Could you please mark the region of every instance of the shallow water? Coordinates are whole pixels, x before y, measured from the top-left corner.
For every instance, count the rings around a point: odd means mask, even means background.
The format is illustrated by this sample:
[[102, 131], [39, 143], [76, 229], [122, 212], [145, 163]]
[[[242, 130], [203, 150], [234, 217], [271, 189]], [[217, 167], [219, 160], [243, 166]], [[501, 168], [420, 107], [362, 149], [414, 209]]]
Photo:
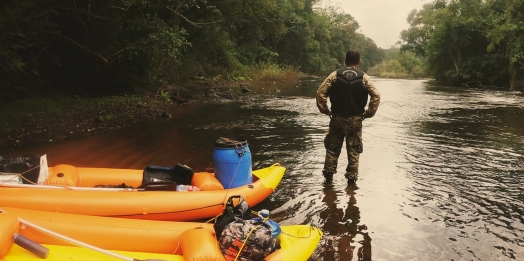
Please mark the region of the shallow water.
[[456, 88], [430, 85], [422, 80], [396, 80], [374, 79], [383, 99], [375, 118], [365, 120], [363, 132], [364, 148], [360, 163], [360, 178], [356, 187], [346, 187], [343, 175], [348, 158], [342, 153], [333, 185], [324, 185], [321, 172], [324, 158], [323, 140], [327, 131], [329, 118], [318, 113], [313, 96], [321, 80], [312, 79], [298, 83], [254, 85], [246, 86], [252, 90], [241, 102], [193, 105], [172, 109], [173, 118], [155, 120], [110, 133], [71, 140], [0, 151], [0, 155], [14, 157], [26, 154], [47, 154], [50, 165], [65, 163], [80, 166], [123, 168], [143, 168], [148, 165], [169, 165], [183, 163], [198, 171], [211, 169], [214, 143], [219, 137], [248, 139], [254, 169], [278, 163], [288, 168], [284, 178], [274, 194], [253, 209], [269, 208], [273, 219], [283, 224], [310, 223], [322, 228], [326, 235], [310, 260], [524, 260], [524, 196], [520, 188], [524, 175], [524, 98], [520, 93], [497, 90]]

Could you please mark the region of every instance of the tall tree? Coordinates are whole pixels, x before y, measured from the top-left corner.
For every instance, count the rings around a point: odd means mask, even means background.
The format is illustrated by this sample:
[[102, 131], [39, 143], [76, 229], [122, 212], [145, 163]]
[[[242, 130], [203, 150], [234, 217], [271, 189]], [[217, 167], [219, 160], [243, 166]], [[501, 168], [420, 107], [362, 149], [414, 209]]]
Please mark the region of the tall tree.
[[489, 47], [489, 51], [496, 52], [499, 47], [505, 52], [506, 57], [509, 61], [509, 71], [511, 76], [510, 89], [513, 90], [524, 90], [524, 2], [520, 0], [494, 0], [489, 2], [492, 9], [496, 15], [493, 16], [495, 28], [489, 32], [488, 36], [492, 41]]

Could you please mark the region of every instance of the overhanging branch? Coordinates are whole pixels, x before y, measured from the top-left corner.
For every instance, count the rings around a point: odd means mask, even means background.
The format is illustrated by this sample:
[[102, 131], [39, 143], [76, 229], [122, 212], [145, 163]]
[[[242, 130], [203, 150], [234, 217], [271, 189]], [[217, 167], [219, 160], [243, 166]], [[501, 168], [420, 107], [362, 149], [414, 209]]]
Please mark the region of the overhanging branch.
[[106, 57], [105, 57], [99, 53], [93, 51], [89, 49], [70, 38], [59, 33], [60, 32], [55, 32], [43, 30], [40, 30], [45, 33], [54, 35], [66, 40], [71, 43], [75, 45], [84, 51], [93, 55], [97, 57], [106, 63], [110, 63], [110, 58], [111, 58], [117, 55], [126, 50], [134, 49], [138, 49], [135, 46], [129, 47], [124, 48]]
[[121, 10], [124, 11], [128, 11], [131, 6], [136, 2], [134, 1], [132, 1], [127, 8], [120, 7], [111, 5], [112, 4], [108, 4], [109, 7], [115, 9]]
[[179, 16], [186, 21], [192, 25], [196, 27], [200, 27], [202, 25], [210, 24], [214, 24], [222, 22], [222, 20], [216, 21], [215, 22], [201, 23], [194, 22], [190, 20], [184, 16], [179, 12], [177, 10], [173, 10], [171, 7], [167, 6], [166, 7], [167, 9]]

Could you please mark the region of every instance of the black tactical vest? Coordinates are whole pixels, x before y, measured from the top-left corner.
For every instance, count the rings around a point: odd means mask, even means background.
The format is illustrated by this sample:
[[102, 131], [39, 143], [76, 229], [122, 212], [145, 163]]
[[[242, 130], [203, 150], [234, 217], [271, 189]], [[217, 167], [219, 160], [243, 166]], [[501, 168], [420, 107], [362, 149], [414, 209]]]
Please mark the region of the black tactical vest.
[[331, 110], [333, 114], [356, 115], [364, 113], [368, 98], [368, 93], [363, 83], [363, 78], [364, 74], [362, 71], [355, 69], [349, 69], [341, 69], [337, 71], [337, 79], [330, 88], [329, 92], [329, 96], [331, 104]]

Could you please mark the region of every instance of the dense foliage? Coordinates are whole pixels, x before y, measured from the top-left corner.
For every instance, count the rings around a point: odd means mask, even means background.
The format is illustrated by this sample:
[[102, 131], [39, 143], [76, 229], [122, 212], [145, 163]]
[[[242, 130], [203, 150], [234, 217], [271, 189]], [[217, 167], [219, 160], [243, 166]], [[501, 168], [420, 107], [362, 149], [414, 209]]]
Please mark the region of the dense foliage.
[[421, 10], [413, 10], [408, 17], [410, 28], [401, 33], [403, 44], [401, 50], [408, 50], [418, 55], [423, 56], [428, 73], [440, 83], [457, 85], [508, 86], [513, 90], [524, 89], [524, 1], [520, 0], [436, 0], [431, 3], [425, 4]]
[[384, 50], [385, 56], [384, 61], [374, 66], [366, 72], [370, 75], [375, 76], [383, 78], [401, 78], [405, 79], [422, 78], [426, 78], [427, 75], [424, 69], [423, 63], [423, 59], [411, 52], [407, 51], [401, 52], [399, 48], [393, 47], [388, 49]]
[[68, 1], [46, 0], [2, 0], [0, 6], [0, 99], [7, 100], [50, 93], [74, 94], [87, 96], [128, 93], [144, 90], [154, 90], [163, 86], [176, 84], [191, 78], [221, 80], [247, 76], [248, 70], [264, 64], [274, 68], [294, 68], [310, 74], [325, 73], [343, 66], [343, 57], [346, 50], [355, 49], [361, 52], [363, 61], [361, 66], [365, 70], [382, 61], [383, 53], [372, 40], [357, 32], [359, 26], [353, 17], [332, 7], [323, 8], [315, 7], [316, 0], [229, 0], [217, 1], [197, 0], [80, 0]]

